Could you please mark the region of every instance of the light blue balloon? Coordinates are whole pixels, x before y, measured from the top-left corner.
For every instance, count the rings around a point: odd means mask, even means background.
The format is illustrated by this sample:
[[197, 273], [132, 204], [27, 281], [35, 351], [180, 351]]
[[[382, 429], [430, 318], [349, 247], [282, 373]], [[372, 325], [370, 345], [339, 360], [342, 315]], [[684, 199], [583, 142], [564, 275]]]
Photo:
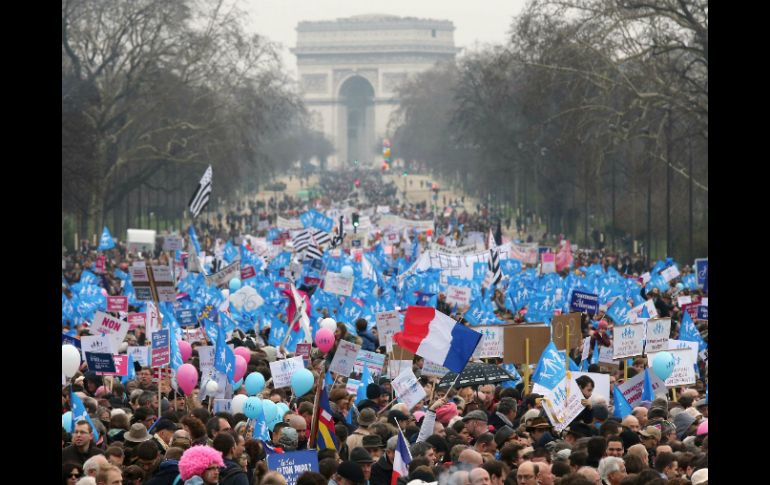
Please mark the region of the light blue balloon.
[[287, 404], [286, 404], [282, 402], [275, 405], [278, 411], [278, 415], [282, 420], [285, 415], [285, 414], [289, 412], [289, 408]]
[[243, 408], [243, 412], [248, 418], [253, 419], [259, 419], [263, 414], [263, 401], [259, 398], [253, 396], [246, 399]]
[[257, 372], [252, 372], [246, 377], [245, 382], [245, 387], [248, 395], [255, 395], [262, 391], [265, 385], [265, 381], [264, 377], [261, 373]]
[[71, 432], [72, 426], [72, 413], [73, 412], [69, 411], [62, 415], [62, 426], [67, 432]]
[[263, 399], [262, 402], [263, 411], [264, 419], [272, 431], [272, 427], [269, 426], [270, 422], [274, 420], [278, 413], [277, 407], [275, 403], [268, 399]]
[[673, 355], [669, 352], [660, 352], [654, 357], [652, 364], [653, 370], [658, 377], [663, 381], [664, 381], [670, 376], [674, 369], [675, 363]]
[[234, 293], [242, 287], [242, 283], [240, 279], [236, 277], [232, 278], [229, 282], [229, 286], [230, 294]]
[[291, 382], [292, 390], [297, 397], [301, 397], [312, 389], [314, 381], [313, 375], [308, 369], [301, 369], [292, 375]]
[[354, 272], [353, 268], [351, 266], [347, 265], [341, 268], [340, 273], [344, 276], [349, 277], [353, 276]]
[[233, 384], [233, 390], [236, 391], [240, 388], [244, 381], [243, 378]]

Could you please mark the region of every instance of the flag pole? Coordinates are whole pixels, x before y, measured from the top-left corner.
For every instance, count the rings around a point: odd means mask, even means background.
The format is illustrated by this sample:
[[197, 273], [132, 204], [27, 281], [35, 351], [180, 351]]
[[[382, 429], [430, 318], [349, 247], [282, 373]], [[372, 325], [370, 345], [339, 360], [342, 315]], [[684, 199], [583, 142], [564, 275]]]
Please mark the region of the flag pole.
[[318, 421], [321, 393], [323, 389], [323, 377], [326, 373], [325, 368], [323, 373], [319, 373], [319, 378], [316, 384], [316, 388], [313, 411], [311, 422], [311, 431], [308, 444], [308, 449], [315, 449], [318, 429]]
[[525, 338], [525, 374], [524, 381], [525, 379], [524, 393], [525, 395], [529, 393], [529, 379], [530, 375], [529, 360], [529, 338]]
[[565, 406], [566, 408], [569, 399], [570, 391], [570, 385], [571, 375], [569, 365], [570, 335], [569, 322], [566, 326], [566, 334], [565, 357], [565, 365], [566, 367], [565, 374], [567, 378], [566, 387], [566, 393]]

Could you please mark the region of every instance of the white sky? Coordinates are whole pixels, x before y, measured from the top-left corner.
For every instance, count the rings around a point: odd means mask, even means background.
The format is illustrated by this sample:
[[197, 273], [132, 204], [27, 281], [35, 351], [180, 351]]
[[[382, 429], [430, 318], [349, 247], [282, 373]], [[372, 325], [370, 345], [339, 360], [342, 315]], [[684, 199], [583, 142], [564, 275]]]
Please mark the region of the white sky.
[[364, 0], [246, 0], [243, 5], [251, 13], [250, 26], [253, 31], [281, 44], [284, 64], [287, 70], [294, 76], [296, 75], [296, 58], [289, 52], [289, 48], [296, 45], [296, 27], [298, 22], [306, 20], [333, 20], [337, 18], [365, 14], [386, 14], [408, 17], [428, 18], [453, 21], [455, 27], [454, 36], [456, 47], [473, 48], [477, 44], [501, 44], [505, 42], [513, 17], [521, 11], [526, 0], [388, 0], [379, 2]]

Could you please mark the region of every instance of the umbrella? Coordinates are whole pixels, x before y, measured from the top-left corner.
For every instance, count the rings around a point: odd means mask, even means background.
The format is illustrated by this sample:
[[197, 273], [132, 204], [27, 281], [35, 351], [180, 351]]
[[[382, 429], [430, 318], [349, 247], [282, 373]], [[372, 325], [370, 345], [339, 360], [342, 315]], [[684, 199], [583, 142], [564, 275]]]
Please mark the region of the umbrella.
[[476, 363], [469, 363], [461, 373], [456, 383], [457, 374], [453, 372], [447, 373], [441, 380], [438, 385], [437, 389], [445, 389], [450, 387], [454, 383], [457, 388], [469, 386], [488, 384], [492, 384], [517, 379], [503, 368], [494, 364]]

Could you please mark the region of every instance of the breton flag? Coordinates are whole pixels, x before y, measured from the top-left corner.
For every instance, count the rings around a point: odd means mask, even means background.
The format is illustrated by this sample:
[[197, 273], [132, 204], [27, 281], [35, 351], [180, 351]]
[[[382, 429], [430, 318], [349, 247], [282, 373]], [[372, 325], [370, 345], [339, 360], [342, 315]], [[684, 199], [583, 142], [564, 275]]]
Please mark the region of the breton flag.
[[499, 261], [499, 256], [496, 242], [491, 230], [490, 228], [488, 242], [490, 253], [490, 258], [488, 262], [488, 272], [483, 283], [485, 287], [498, 284], [502, 278], [502, 274]]
[[405, 477], [409, 475], [408, 465], [411, 463], [412, 459], [410, 452], [403, 435], [400, 429], [399, 429], [397, 442], [393, 464], [391, 481], [390, 485], [396, 485], [398, 478], [402, 476]]
[[210, 164], [199, 182], [199, 186], [188, 204], [193, 218], [197, 217], [203, 209], [208, 203], [211, 192], [212, 170]]
[[438, 363], [454, 372], [459, 373], [463, 370], [476, 348], [482, 336], [480, 333], [457, 323], [450, 317], [431, 307], [417, 306], [409, 306], [404, 319], [404, 330], [395, 334], [393, 339], [402, 347], [428, 360]]
[[311, 241], [309, 231], [305, 229], [299, 232], [292, 238], [292, 243], [295, 251], [298, 255], [309, 246]]
[[310, 239], [310, 243], [306, 248], [303, 260], [304, 261], [320, 260], [323, 256], [323, 252], [321, 249], [320, 244], [313, 235]]

